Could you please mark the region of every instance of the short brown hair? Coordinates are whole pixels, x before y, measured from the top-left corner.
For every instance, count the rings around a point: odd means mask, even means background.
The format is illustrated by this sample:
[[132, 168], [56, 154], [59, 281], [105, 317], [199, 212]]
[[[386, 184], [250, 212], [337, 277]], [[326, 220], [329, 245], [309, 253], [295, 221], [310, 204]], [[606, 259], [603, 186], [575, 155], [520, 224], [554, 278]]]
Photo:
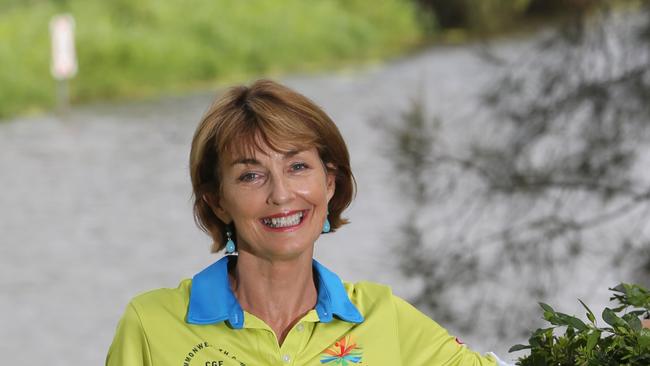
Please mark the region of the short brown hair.
[[217, 252], [225, 246], [224, 239], [226, 224], [219, 219], [213, 211], [208, 202], [217, 202], [221, 186], [219, 167], [220, 158], [245, 149], [248, 153], [261, 148], [262, 142], [277, 152], [285, 152], [296, 148], [301, 149], [316, 148], [328, 172], [335, 174], [335, 192], [328, 205], [330, 226], [332, 232], [349, 221], [341, 217], [342, 212], [350, 203], [355, 193], [356, 184], [350, 166], [349, 154], [345, 143], [337, 127], [327, 114], [312, 101], [287, 87], [269, 80], [259, 80], [248, 86], [237, 86], [229, 89], [214, 101], [202, 119], [193, 137], [190, 156], [190, 172], [193, 189], [195, 221], [200, 228], [211, 236], [213, 241], [212, 251]]

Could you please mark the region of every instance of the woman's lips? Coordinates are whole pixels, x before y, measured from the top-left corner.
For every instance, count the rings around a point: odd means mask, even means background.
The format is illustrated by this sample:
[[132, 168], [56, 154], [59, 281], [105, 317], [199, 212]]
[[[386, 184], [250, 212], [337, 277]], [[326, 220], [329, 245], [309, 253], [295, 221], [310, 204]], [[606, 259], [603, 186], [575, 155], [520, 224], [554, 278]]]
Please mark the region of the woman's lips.
[[271, 231], [291, 231], [295, 230], [300, 227], [305, 220], [309, 211], [307, 210], [295, 210], [284, 213], [276, 214], [262, 218], [260, 221], [265, 228]]
[[262, 218], [262, 220], [267, 219], [276, 218], [280, 218], [290, 216], [301, 212], [305, 212], [308, 210], [291, 210], [289, 211], [283, 212], [275, 214], [265, 217]]

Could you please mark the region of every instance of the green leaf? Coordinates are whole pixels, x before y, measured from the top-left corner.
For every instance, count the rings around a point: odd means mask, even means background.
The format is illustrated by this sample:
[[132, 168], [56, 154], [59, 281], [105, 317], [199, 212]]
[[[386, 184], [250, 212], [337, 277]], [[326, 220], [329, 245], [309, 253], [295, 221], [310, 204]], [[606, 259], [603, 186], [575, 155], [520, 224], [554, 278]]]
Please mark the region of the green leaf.
[[580, 331], [583, 331], [588, 329], [588, 327], [579, 319], [573, 316], [565, 315], [567, 314], [562, 314], [561, 319], [562, 317], [563, 323], [576, 329]]
[[535, 337], [531, 337], [530, 339], [529, 337], [529, 343], [532, 347], [537, 348], [542, 346], [542, 345], [539, 340], [539, 339]]
[[531, 349], [531, 346], [527, 345], [518, 344], [513, 346], [508, 350], [509, 353], [518, 351], [526, 349]]
[[596, 323], [595, 315], [594, 314], [590, 309], [582, 300], [578, 299], [578, 300], [587, 311], [586, 315], [590, 322], [595, 325]]
[[638, 317], [639, 317], [645, 314], [647, 312], [644, 310], [636, 310], [628, 312], [628, 314], [632, 314]]
[[552, 323], [553, 324], [557, 325], [556, 314], [548, 311], [544, 311], [543, 316], [544, 319]]
[[590, 352], [595, 347], [599, 340], [601, 335], [601, 332], [596, 330], [589, 334], [586, 347], [587, 351]]
[[613, 308], [612, 307], [612, 311], [613, 311], [617, 313], [622, 311], [628, 307], [628, 305], [622, 305], [617, 307]]
[[642, 330], [640, 332], [641, 336], [646, 336], [650, 337], [650, 329], [646, 328], [642, 328]]
[[620, 325], [624, 321], [619, 317], [617, 316], [613, 310], [609, 308], [605, 308], [602, 314], [602, 317], [604, 321], [608, 324], [612, 326]]
[[626, 289], [623, 283], [621, 283], [616, 286], [612, 288], [609, 288], [609, 290], [616, 292], [620, 292], [624, 294], [626, 293]]
[[539, 305], [543, 308], [545, 312], [550, 312], [554, 314], [555, 314], [555, 310], [550, 306], [549, 305], [542, 302], [539, 302]]
[[623, 315], [623, 319], [630, 327], [630, 328], [637, 332], [638, 332], [642, 329], [642, 325], [640, 319], [636, 315], [629, 313], [624, 316]]
[[569, 325], [575, 328], [580, 331], [584, 331], [590, 328], [581, 320], [575, 317], [576, 316], [571, 316], [567, 318], [567, 323], [568, 321]]
[[638, 343], [641, 348], [650, 348], [650, 336], [648, 335], [643, 335], [638, 338]]
[[627, 303], [637, 307], [644, 307], [650, 305], [650, 294], [647, 290], [636, 285], [630, 285], [627, 289]]

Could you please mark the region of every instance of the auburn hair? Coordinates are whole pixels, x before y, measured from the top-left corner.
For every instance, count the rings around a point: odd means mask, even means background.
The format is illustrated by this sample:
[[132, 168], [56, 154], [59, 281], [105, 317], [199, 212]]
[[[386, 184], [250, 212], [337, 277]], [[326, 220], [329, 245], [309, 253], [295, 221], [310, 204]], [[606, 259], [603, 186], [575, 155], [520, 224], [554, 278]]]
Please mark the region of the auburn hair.
[[345, 143], [337, 127], [328, 115], [311, 100], [287, 87], [271, 80], [259, 80], [248, 86], [236, 86], [229, 89], [213, 102], [201, 120], [193, 137], [190, 155], [190, 172], [193, 190], [195, 224], [213, 238], [212, 253], [224, 249], [226, 224], [219, 219], [209, 203], [218, 201], [221, 190], [220, 162], [224, 157], [243, 152], [250, 154], [265, 144], [277, 152], [287, 152], [291, 150], [316, 148], [325, 168], [335, 176], [335, 192], [328, 205], [331, 232], [350, 221], [340, 216], [354, 198], [356, 185], [350, 166], [349, 154]]

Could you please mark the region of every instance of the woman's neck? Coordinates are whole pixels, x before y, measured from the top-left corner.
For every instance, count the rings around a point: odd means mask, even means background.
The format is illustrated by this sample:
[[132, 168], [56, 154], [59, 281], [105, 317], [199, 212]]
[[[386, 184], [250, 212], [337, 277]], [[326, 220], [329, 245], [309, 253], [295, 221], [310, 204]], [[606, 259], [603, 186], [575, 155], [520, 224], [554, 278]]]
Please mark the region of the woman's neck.
[[298, 320], [315, 307], [317, 299], [317, 292], [313, 274], [312, 259], [310, 255], [286, 261], [274, 261], [258, 257], [246, 252], [241, 252], [238, 257], [237, 263], [231, 281], [233, 291], [243, 309], [261, 319], [273, 329], [280, 345], [282, 344], [289, 331]]

